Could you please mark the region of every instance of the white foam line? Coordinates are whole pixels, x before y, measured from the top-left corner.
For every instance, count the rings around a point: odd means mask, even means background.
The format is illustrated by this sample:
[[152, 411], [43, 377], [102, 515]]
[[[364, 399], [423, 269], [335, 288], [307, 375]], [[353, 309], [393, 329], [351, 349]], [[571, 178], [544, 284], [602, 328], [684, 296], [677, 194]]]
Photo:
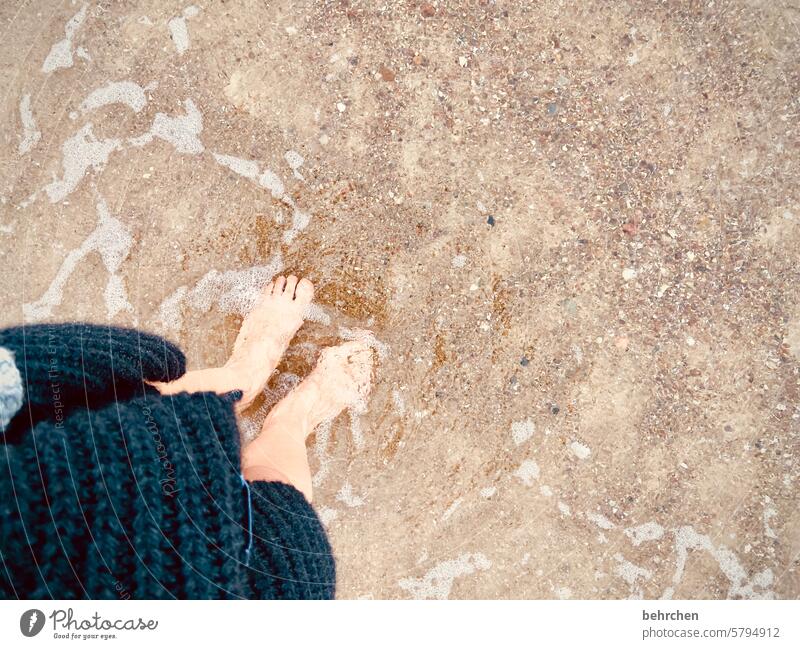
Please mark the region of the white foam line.
[[245, 316], [254, 307], [264, 288], [283, 267], [283, 262], [280, 254], [276, 254], [266, 265], [252, 267], [240, 270], [219, 271], [211, 268], [192, 288], [180, 286], [163, 300], [157, 312], [156, 323], [165, 330], [180, 331], [183, 325], [182, 310], [184, 304], [201, 312], [206, 312], [216, 305], [224, 313]]
[[[728, 598], [739, 597], [750, 599], [774, 599], [775, 595], [772, 591], [766, 589], [774, 582], [774, 576], [770, 568], [766, 569], [748, 579], [748, 573], [742, 566], [735, 554], [723, 546], [715, 546], [707, 535], [702, 535], [695, 531], [692, 526], [684, 526], [675, 530], [675, 545], [677, 556], [676, 568], [673, 578], [673, 585], [665, 590], [662, 598], [670, 599], [683, 577], [688, 557], [688, 550], [704, 550], [714, 558], [722, 572], [730, 583]], [[757, 588], [763, 591], [758, 593]]]
[[260, 163], [257, 161], [214, 152], [213, 156], [216, 161], [239, 175], [257, 183], [263, 188], [269, 190], [272, 196], [277, 199], [282, 201], [291, 207], [295, 207], [294, 201], [286, 194], [284, 184], [276, 174], [268, 168], [264, 168], [262, 173]]
[[320, 486], [328, 474], [330, 467], [330, 459], [327, 449], [330, 439], [332, 420], [327, 420], [320, 424], [316, 429], [315, 450], [319, 465], [319, 469], [312, 478], [312, 484], [316, 487]]
[[283, 264], [278, 253], [267, 265], [257, 266], [235, 271], [231, 270], [222, 272], [213, 269], [205, 274], [188, 295], [188, 303], [194, 308], [206, 313], [215, 303], [223, 313], [245, 316], [251, 311], [257, 302], [264, 288], [282, 268]]
[[479, 570], [487, 570], [491, 567], [491, 563], [484, 554], [480, 553], [469, 554], [465, 553], [454, 559], [439, 563], [429, 571], [421, 578], [403, 578], [398, 583], [399, 587], [409, 592], [414, 599], [435, 599], [444, 600], [448, 598], [452, 589], [454, 581], [458, 578], [472, 574]]
[[613, 558], [619, 563], [614, 569], [615, 574], [623, 579], [631, 588], [631, 598], [640, 599], [643, 595], [641, 587], [637, 587], [637, 583], [640, 579], [645, 580], [650, 580], [653, 575], [652, 571], [636, 565], [624, 558], [621, 553], [616, 553]]
[[257, 181], [259, 174], [259, 165], [256, 161], [244, 159], [224, 154], [212, 153], [215, 161], [236, 173], [252, 181]]
[[280, 179], [274, 172], [267, 168], [266, 167], [257, 182], [264, 188], [269, 190], [274, 198], [282, 200], [292, 207], [295, 207], [293, 200], [285, 194], [285, 187], [283, 183]]
[[120, 103], [126, 105], [138, 114], [147, 103], [147, 98], [144, 89], [136, 83], [131, 81], [121, 81], [119, 82], [111, 82], [104, 86], [93, 91], [80, 105], [80, 109], [83, 113], [108, 105]]
[[181, 16], [171, 18], [168, 22], [168, 26], [173, 43], [178, 54], [181, 55], [185, 53], [189, 46], [189, 36], [185, 18]]
[[[62, 200], [76, 189], [90, 168], [99, 171], [105, 166], [111, 153], [123, 148], [121, 140], [115, 139], [98, 140], [93, 133], [93, 124], [89, 121], [74, 135], [66, 140], [62, 146], [62, 159], [63, 175], [61, 179], [53, 181], [44, 188], [51, 202], [55, 203]], [[202, 116], [192, 100], [188, 99], [184, 101], [186, 115], [171, 117], [162, 113], [157, 113], [150, 130], [143, 135], [127, 140], [128, 144], [135, 146], [142, 146], [157, 138], [163, 139], [173, 145], [178, 152], [190, 154], [202, 153], [204, 146], [197, 136], [202, 130]], [[34, 201], [38, 194], [38, 190], [19, 206], [25, 208]], [[113, 92], [101, 99], [120, 95]], [[138, 105], [137, 98], [133, 104]]]
[[763, 514], [763, 518], [764, 532], [767, 537], [771, 539], [777, 539], [777, 535], [771, 525], [771, 519], [777, 516], [777, 511], [773, 504], [771, 499], [767, 496], [765, 498], [765, 506]]
[[587, 459], [591, 455], [591, 451], [589, 447], [577, 441], [572, 441], [569, 446], [570, 451], [578, 458], [582, 460]]
[[522, 481], [525, 486], [532, 486], [539, 477], [540, 471], [538, 464], [533, 459], [529, 459], [524, 461], [513, 475]]
[[291, 226], [283, 235], [283, 240], [285, 244], [291, 244], [300, 232], [306, 229], [310, 222], [311, 218], [309, 214], [300, 210], [295, 207], [293, 211], [292, 222]]
[[[240, 175], [259, 184], [263, 188], [269, 191], [274, 199], [279, 200], [292, 209], [292, 222], [290, 226], [284, 233], [282, 239], [285, 244], [289, 245], [294, 241], [298, 234], [307, 228], [311, 220], [311, 215], [299, 209], [292, 197], [286, 192], [285, 185], [275, 172], [265, 167], [262, 172], [259, 162], [214, 152], [213, 157], [220, 164]], [[282, 222], [282, 216], [279, 214], [278, 223]], [[291, 158], [293, 162], [297, 161]]]
[[73, 64], [72, 41], [77, 31], [85, 20], [88, 6], [88, 4], [84, 4], [80, 10], [65, 24], [65, 38], [53, 45], [42, 66], [42, 72], [49, 73], [61, 68], [70, 68]]
[[330, 316], [321, 305], [315, 303], [311, 303], [304, 309], [303, 316], [304, 320], [308, 320], [323, 325], [330, 325], [331, 321], [331, 317]]
[[47, 290], [38, 301], [23, 304], [23, 312], [27, 321], [32, 322], [41, 320], [51, 315], [53, 309], [62, 302], [64, 287], [80, 261], [92, 252], [99, 252], [109, 275], [104, 295], [108, 317], [112, 318], [122, 310], [133, 311], [132, 307], [128, 301], [123, 282], [117, 273], [122, 263], [128, 256], [134, 240], [123, 223], [109, 214], [105, 201], [98, 197], [97, 209], [98, 223], [96, 227], [78, 248], [68, 254]]
[[293, 150], [290, 150], [285, 153], [284, 158], [287, 163], [292, 170], [294, 177], [300, 180], [305, 180], [304, 176], [298, 171], [304, 162], [304, 158], [297, 152]]
[[355, 328], [351, 329], [343, 327], [339, 327], [339, 337], [345, 340], [350, 340], [362, 342], [371, 348], [375, 350], [378, 355], [379, 359], [383, 360], [388, 356], [390, 349], [388, 345], [378, 340], [374, 333], [368, 330]]
[[606, 530], [613, 529], [616, 525], [604, 516], [598, 513], [594, 512], [587, 512], [585, 515], [588, 520], [592, 522], [600, 528]]
[[338, 511], [323, 505], [317, 507], [317, 512], [321, 521], [324, 526], [329, 526], [332, 521], [338, 517]]
[[406, 411], [406, 405], [400, 390], [396, 389], [392, 389], [392, 398], [395, 406], [395, 410], [398, 415], [401, 416], [405, 415]]
[[19, 110], [23, 128], [23, 136], [18, 148], [18, 153], [21, 155], [27, 154], [37, 144], [41, 137], [41, 132], [37, 129], [31, 109], [30, 104], [31, 94], [27, 94], [21, 98]]
[[167, 23], [171, 38], [178, 54], [183, 55], [188, 49], [190, 45], [190, 40], [186, 20], [195, 16], [199, 13], [199, 9], [193, 5], [184, 9], [182, 15], [171, 19]]
[[187, 99], [182, 103], [187, 114], [172, 117], [163, 113], [157, 113], [149, 131], [142, 135], [128, 140], [129, 143], [135, 146], [142, 146], [151, 142], [155, 138], [159, 138], [173, 145], [178, 152], [188, 154], [196, 154], [204, 152], [204, 147], [198, 136], [203, 131], [202, 115], [195, 104], [191, 99]]
[[535, 431], [535, 424], [529, 419], [523, 421], [513, 422], [511, 428], [512, 438], [516, 445], [520, 445], [530, 439], [533, 435]]
[[348, 507], [355, 508], [363, 506], [365, 502], [364, 498], [355, 494], [352, 487], [349, 482], [345, 482], [339, 491], [336, 496], [336, 500], [341, 502], [348, 506]]
[[463, 498], [459, 497], [454, 501], [442, 515], [441, 520], [443, 522], [447, 521], [455, 512], [459, 508], [463, 502]]
[[652, 521], [638, 526], [625, 529], [624, 534], [630, 538], [634, 546], [638, 546], [642, 543], [660, 539], [664, 536], [664, 528], [655, 521]]
[[363, 429], [361, 424], [360, 415], [366, 411], [365, 403], [359, 401], [349, 407], [348, 412], [350, 419], [350, 428], [351, 434], [354, 444], [357, 449], [360, 449], [364, 447], [364, 436]]
[[62, 146], [62, 162], [63, 174], [62, 179], [54, 181], [44, 187], [52, 204], [64, 199], [76, 188], [90, 168], [99, 171], [105, 166], [111, 153], [121, 148], [120, 140], [114, 139], [98, 140], [93, 133], [93, 126], [91, 121], [82, 127], [76, 134], [66, 140]]
[[185, 286], [180, 286], [174, 292], [164, 299], [159, 307], [156, 318], [159, 326], [163, 331], [173, 331], [178, 332], [183, 328], [182, 305], [189, 289]]

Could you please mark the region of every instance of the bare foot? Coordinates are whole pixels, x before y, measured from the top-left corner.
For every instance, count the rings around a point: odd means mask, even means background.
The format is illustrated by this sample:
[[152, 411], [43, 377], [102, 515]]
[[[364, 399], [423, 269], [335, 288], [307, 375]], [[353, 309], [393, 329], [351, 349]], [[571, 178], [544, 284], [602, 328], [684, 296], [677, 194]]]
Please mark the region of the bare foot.
[[311, 500], [311, 479], [308, 467], [305, 441], [317, 425], [336, 416], [346, 407], [366, 398], [371, 387], [372, 351], [365, 343], [352, 341], [338, 346], [324, 349], [313, 372], [271, 410], [264, 423], [261, 434], [242, 450], [242, 467], [245, 478], [249, 480], [280, 480], [294, 485]]
[[297, 276], [291, 275], [287, 279], [280, 275], [266, 287], [258, 303], [245, 318], [235, 342], [233, 352], [225, 367], [241, 376], [245, 390], [239, 407], [247, 407], [263, 389], [287, 348], [289, 343], [303, 322], [303, 312], [313, 299], [314, 287], [308, 279], [298, 280]]

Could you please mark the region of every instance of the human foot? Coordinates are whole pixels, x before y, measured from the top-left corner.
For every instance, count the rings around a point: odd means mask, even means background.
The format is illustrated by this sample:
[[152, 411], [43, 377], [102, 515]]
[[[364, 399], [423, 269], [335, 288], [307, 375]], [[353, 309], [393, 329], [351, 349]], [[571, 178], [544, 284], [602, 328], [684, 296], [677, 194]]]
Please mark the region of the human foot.
[[324, 349], [313, 372], [271, 410], [264, 423], [261, 434], [242, 450], [242, 467], [246, 480], [279, 479], [294, 485], [310, 498], [310, 479], [304, 442], [315, 427], [339, 414], [344, 408], [366, 398], [371, 386], [372, 350], [363, 342], [351, 341], [338, 346]]
[[250, 404], [263, 389], [284, 353], [290, 341], [303, 323], [303, 312], [313, 299], [314, 287], [308, 279], [299, 279], [291, 274], [288, 278], [279, 276], [265, 288], [258, 302], [251, 312], [245, 317], [234, 345], [233, 353], [224, 367], [241, 376], [243, 396], [238, 407], [243, 408]]

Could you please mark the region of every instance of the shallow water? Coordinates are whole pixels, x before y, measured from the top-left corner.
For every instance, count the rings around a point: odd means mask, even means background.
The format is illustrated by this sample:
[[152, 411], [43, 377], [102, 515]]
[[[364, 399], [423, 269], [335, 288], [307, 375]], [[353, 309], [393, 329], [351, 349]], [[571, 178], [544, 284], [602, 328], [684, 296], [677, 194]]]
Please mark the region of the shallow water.
[[269, 405], [309, 371], [320, 348], [370, 329], [381, 358], [367, 411], [345, 413], [310, 439], [316, 501], [338, 556], [340, 597], [565, 598], [651, 598], [798, 597], [798, 359], [800, 352], [798, 237], [796, 14], [782, 3], [578, 3], [440, 3], [431, 17], [413, 3], [242, 2], [196, 7], [178, 3], [31, 3], [0, 8], [1, 89], [0, 230], [5, 278], [1, 301], [3, 322], [85, 319], [143, 327], [180, 342], [194, 368], [223, 362], [257, 289], [277, 272], [307, 275], [318, 287], [315, 307], [244, 430], [252, 435]]

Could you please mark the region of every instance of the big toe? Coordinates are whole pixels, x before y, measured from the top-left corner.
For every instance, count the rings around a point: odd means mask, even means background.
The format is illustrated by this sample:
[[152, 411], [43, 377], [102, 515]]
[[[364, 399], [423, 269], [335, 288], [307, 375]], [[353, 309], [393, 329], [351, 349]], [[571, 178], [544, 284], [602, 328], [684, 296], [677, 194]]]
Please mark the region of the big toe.
[[308, 304], [312, 301], [314, 293], [314, 285], [310, 280], [303, 278], [298, 283], [295, 290], [295, 300], [299, 302]]

